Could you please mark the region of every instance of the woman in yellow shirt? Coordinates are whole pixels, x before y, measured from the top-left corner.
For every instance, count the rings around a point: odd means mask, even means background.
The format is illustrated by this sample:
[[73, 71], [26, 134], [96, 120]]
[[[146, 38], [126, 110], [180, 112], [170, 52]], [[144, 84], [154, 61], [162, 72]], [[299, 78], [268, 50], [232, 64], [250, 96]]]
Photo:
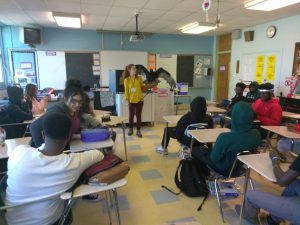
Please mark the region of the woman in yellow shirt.
[[137, 130], [136, 135], [141, 138], [142, 137], [141, 130], [141, 115], [143, 107], [143, 91], [144, 91], [151, 88], [153, 86], [145, 86], [141, 77], [139, 76], [138, 76], [136, 68], [134, 64], [128, 64], [130, 65], [126, 66], [121, 78], [121, 80], [124, 84], [125, 98], [128, 102], [129, 108], [129, 130], [128, 134], [130, 137], [133, 133], [133, 125], [134, 115], [136, 115], [137, 123]]

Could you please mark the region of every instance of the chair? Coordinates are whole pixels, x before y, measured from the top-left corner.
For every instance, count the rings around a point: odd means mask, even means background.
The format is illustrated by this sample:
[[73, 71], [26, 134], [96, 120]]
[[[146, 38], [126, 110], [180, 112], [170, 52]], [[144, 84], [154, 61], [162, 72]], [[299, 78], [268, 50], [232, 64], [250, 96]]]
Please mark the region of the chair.
[[[192, 138], [190, 134], [187, 132], [190, 130], [206, 129], [208, 125], [207, 123], [194, 123], [196, 124], [191, 124], [185, 128], [184, 135], [185, 135], [189, 138]], [[179, 151], [178, 153], [178, 157], [181, 158], [186, 158], [191, 156], [191, 152], [188, 152], [189, 146], [186, 145], [182, 143], [180, 143], [181, 146]], [[191, 140], [190, 147], [191, 148], [193, 144], [193, 143]]]
[[[246, 172], [246, 169], [242, 163], [238, 160], [238, 156], [243, 155], [245, 155], [257, 153], [257, 149], [253, 150], [242, 151], [238, 153], [233, 155], [229, 155], [230, 158], [233, 163], [230, 171], [228, 177], [225, 177], [225, 176], [218, 173], [211, 169], [211, 172], [213, 172], [215, 176], [214, 181], [214, 188], [216, 191], [216, 196], [220, 212], [222, 219], [223, 222], [225, 222], [223, 212], [222, 201], [222, 197], [220, 191], [220, 189], [218, 183], [219, 180], [227, 180], [232, 178], [236, 178], [240, 176], [244, 176]], [[254, 190], [253, 182], [252, 181], [250, 177], [249, 182], [252, 190]]]

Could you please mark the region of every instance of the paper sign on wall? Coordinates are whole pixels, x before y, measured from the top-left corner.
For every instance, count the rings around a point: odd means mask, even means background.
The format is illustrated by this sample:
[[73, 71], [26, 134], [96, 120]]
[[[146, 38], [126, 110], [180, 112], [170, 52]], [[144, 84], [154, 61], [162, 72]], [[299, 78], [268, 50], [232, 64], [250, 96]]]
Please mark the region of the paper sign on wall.
[[275, 75], [275, 71], [276, 57], [275, 55], [271, 55], [267, 57], [267, 61], [266, 76], [266, 80], [269, 81], [274, 81]]
[[256, 70], [255, 77], [256, 77], [255, 79], [260, 85], [263, 81], [263, 74], [264, 66], [265, 56], [263, 55], [259, 55], [257, 56], [256, 65]]

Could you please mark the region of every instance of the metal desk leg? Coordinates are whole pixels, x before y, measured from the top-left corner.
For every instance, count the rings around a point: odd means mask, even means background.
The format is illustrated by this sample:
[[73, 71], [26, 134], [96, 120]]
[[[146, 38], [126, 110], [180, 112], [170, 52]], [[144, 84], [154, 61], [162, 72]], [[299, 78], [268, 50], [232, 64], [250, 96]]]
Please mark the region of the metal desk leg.
[[125, 130], [125, 126], [124, 122], [122, 122], [123, 136], [124, 146], [125, 152], [125, 156], [126, 162], [128, 160], [127, 155], [127, 150], [126, 141]]
[[178, 112], [178, 103], [179, 97], [177, 95], [176, 100], [176, 114], [175, 112], [176, 116]]
[[193, 142], [194, 144], [194, 138], [192, 137], [190, 145], [190, 154], [192, 154]]
[[291, 139], [291, 152], [295, 151], [294, 150], [294, 146], [295, 144], [294, 139]]
[[114, 205], [116, 210], [117, 222], [118, 225], [121, 225], [121, 221], [120, 217], [119, 208], [118, 199], [117, 192], [116, 188], [113, 188], [112, 191], [114, 199]]
[[164, 147], [164, 154], [163, 152], [164, 157], [166, 155], [168, 155], [167, 146], [166, 147], [167, 144], [166, 143], [167, 139], [166, 141], [167, 137], [168, 123], [169, 122], [166, 122], [166, 126], [164, 134], [164, 144], [163, 149]]
[[109, 223], [110, 221], [109, 225], [112, 225], [111, 211], [109, 205], [109, 198], [107, 194], [107, 191], [105, 191], [105, 203], [107, 210], [109, 218]]
[[240, 219], [239, 224], [242, 225], [243, 215], [244, 212], [245, 198], [248, 186], [248, 184], [250, 176], [250, 167], [247, 167], [245, 178], [244, 185], [244, 191], [243, 195], [241, 208], [240, 213]]

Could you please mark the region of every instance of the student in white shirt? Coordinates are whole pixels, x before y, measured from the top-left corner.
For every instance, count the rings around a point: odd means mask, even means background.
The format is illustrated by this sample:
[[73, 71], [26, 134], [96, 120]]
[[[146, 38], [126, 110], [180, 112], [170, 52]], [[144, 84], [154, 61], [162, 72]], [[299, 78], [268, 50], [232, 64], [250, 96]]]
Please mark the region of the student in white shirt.
[[29, 145], [21, 145], [15, 148], [8, 161], [8, 178], [7, 182], [8, 186], [6, 192], [6, 202], [8, 205], [13, 204], [21, 204], [36, 201], [19, 207], [15, 207], [7, 211], [6, 216], [9, 225], [53, 225], [59, 220], [63, 213], [64, 206], [64, 202], [59, 198], [60, 194], [72, 187], [82, 172], [91, 165], [103, 159], [103, 154], [97, 150], [86, 151], [81, 153], [76, 153], [66, 154], [62, 152], [69, 139], [71, 125], [71, 121], [65, 114], [53, 112], [45, 115], [43, 123], [43, 129], [45, 137], [45, 144], [38, 149], [30, 147]]

